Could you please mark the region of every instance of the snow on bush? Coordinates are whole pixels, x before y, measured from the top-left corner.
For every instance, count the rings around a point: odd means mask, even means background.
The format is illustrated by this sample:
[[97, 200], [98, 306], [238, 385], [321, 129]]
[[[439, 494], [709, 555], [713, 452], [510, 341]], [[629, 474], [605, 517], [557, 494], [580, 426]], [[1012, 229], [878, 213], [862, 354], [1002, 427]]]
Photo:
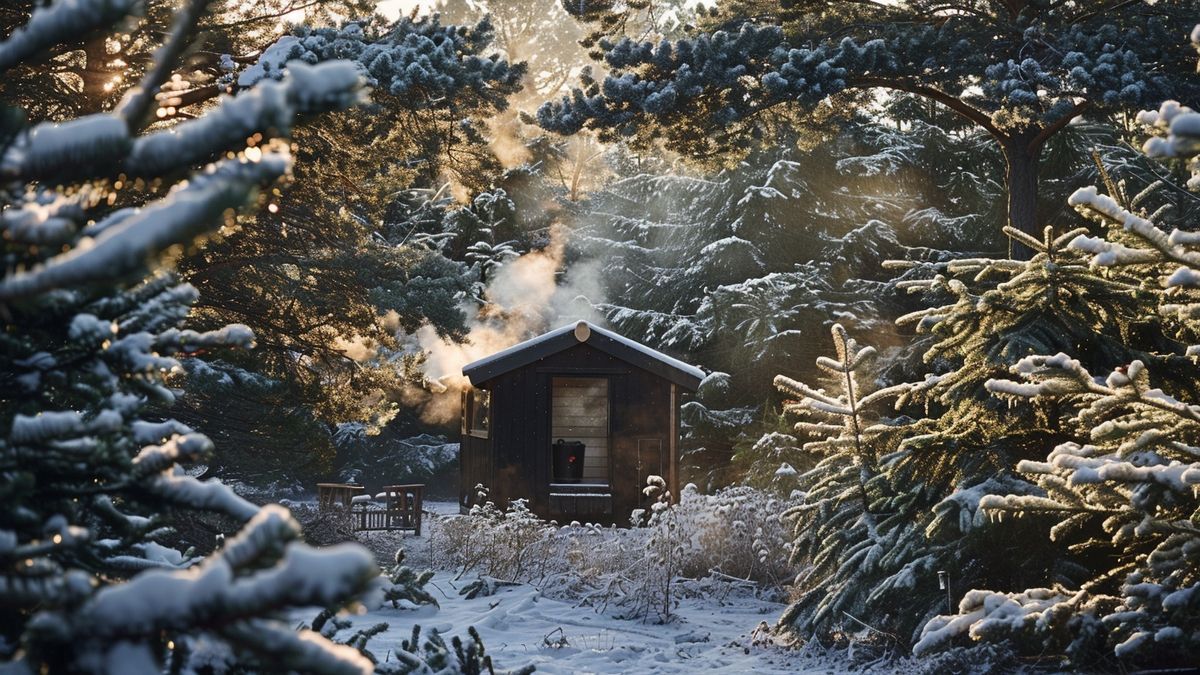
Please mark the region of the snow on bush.
[[478, 576], [485, 579], [529, 583], [551, 596], [574, 600], [600, 611], [625, 618], [669, 620], [675, 598], [696, 592], [720, 598], [732, 592], [749, 592], [780, 599], [792, 574], [787, 561], [788, 531], [776, 516], [789, 505], [775, 496], [747, 487], [727, 488], [706, 496], [690, 485], [683, 488], [679, 504], [657, 500], [655, 509], [634, 514], [633, 528], [604, 527], [576, 522], [563, 526], [534, 516], [522, 499], [515, 502], [505, 511], [486, 499], [486, 492], [468, 514], [443, 518], [431, 538], [434, 568], [457, 570], [460, 577]]

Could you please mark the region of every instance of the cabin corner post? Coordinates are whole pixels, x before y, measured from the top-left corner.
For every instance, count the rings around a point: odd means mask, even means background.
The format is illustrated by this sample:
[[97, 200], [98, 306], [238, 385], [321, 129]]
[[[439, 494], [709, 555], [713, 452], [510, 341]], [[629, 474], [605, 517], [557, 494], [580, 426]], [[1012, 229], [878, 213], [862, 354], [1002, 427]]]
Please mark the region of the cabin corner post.
[[679, 503], [681, 495], [679, 485], [679, 422], [678, 399], [678, 386], [674, 383], [670, 383], [670, 402], [669, 469], [668, 483], [675, 502]]

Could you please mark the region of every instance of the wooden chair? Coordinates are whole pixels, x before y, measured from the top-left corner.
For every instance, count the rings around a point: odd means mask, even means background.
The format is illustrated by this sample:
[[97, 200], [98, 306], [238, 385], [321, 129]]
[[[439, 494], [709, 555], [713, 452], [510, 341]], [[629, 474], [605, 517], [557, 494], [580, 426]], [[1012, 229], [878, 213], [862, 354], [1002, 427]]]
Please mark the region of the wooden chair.
[[353, 510], [354, 528], [359, 531], [378, 530], [411, 530], [419, 537], [421, 533], [424, 484], [419, 484], [385, 486], [380, 494], [384, 499], [384, 509], [372, 509], [369, 504], [357, 504]]
[[418, 537], [421, 532], [424, 484], [408, 484], [388, 486], [384, 488], [386, 499], [388, 518], [388, 529], [411, 529]]

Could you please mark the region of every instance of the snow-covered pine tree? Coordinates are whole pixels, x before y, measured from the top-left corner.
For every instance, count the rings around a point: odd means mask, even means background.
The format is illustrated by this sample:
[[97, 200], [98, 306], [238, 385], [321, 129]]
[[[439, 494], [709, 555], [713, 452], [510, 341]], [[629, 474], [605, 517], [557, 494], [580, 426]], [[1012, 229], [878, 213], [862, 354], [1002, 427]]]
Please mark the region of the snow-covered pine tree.
[[954, 597], [971, 587], [1022, 588], [1035, 578], [1069, 578], [1076, 569], [1072, 560], [1041, 535], [1050, 523], [1036, 518], [991, 522], [978, 506], [988, 494], [1037, 495], [1040, 489], [1016, 471], [1018, 461], [1042, 456], [1045, 447], [1071, 438], [1071, 429], [1063, 424], [1064, 411], [1053, 402], [999, 399], [985, 387], [989, 379], [1004, 376], [1011, 365], [1032, 354], [1082, 348], [1093, 365], [1125, 362], [1142, 354], [1127, 347], [1134, 332], [1163, 347], [1173, 343], [1153, 321], [1145, 325], [1137, 316], [1139, 290], [1094, 274], [1081, 254], [1068, 245], [1082, 230], [1056, 235], [1047, 227], [1040, 241], [1011, 228], [1006, 232], [1036, 253], [1029, 261], [966, 259], [931, 266], [939, 272], [932, 279], [902, 282], [907, 290], [941, 295], [949, 301], [903, 317], [900, 322], [930, 336], [924, 359], [936, 372], [909, 389], [899, 401], [899, 409], [928, 419], [920, 432], [904, 439], [882, 461], [896, 490], [896, 501], [884, 508], [909, 513], [904, 535], [886, 559], [893, 569], [871, 592], [879, 607], [892, 608], [897, 632], [914, 641], [925, 620], [944, 610], [945, 594], [937, 589], [935, 572], [947, 571]]
[[1086, 443], [1069, 442], [1056, 446], [1043, 461], [1023, 460], [1017, 468], [1037, 481], [1044, 495], [991, 495], [981, 499], [980, 508], [991, 515], [1050, 514], [1058, 520], [1049, 534], [1087, 556], [1087, 573], [1081, 584], [1034, 588], [1007, 593], [973, 589], [962, 598], [957, 615], [938, 617], [927, 624], [913, 652], [922, 655], [951, 645], [963, 633], [976, 640], [1009, 641], [1025, 652], [1067, 654], [1077, 667], [1115, 656], [1124, 663], [1145, 666], [1192, 665], [1200, 651], [1200, 529], [1194, 523], [1200, 504], [1200, 406], [1181, 401], [1153, 386], [1148, 368], [1138, 359], [1098, 379], [1075, 360], [1062, 353], [1052, 356], [1030, 356], [1012, 368], [1024, 381], [989, 380], [988, 388], [1002, 395], [1025, 398], [1069, 398], [1083, 402], [1076, 421], [1090, 432]]
[[[1066, 575], [1076, 568], [1041, 535], [1050, 524], [1035, 518], [992, 523], [978, 505], [989, 494], [1039, 495], [1041, 489], [1015, 471], [1018, 461], [1038, 457], [1046, 446], [1072, 438], [1062, 423], [1064, 412], [1049, 401], [1002, 401], [984, 386], [989, 379], [1004, 376], [1012, 364], [1051, 345], [1060, 351], [1084, 344], [1096, 363], [1123, 363], [1142, 354], [1126, 347], [1134, 333], [1165, 349], [1172, 344], [1159, 325], [1136, 316], [1141, 290], [1092, 273], [1083, 254], [1067, 246], [1082, 230], [1056, 236], [1048, 229], [1041, 241], [1010, 231], [1037, 253], [1030, 261], [971, 259], [917, 265], [937, 272], [932, 278], [902, 281], [902, 288], [936, 294], [950, 301], [901, 318], [929, 335], [924, 359], [936, 372], [898, 391], [897, 410], [921, 419], [904, 427], [904, 433], [884, 436], [885, 444], [876, 451], [879, 491], [866, 500], [876, 521], [873, 529], [844, 527], [830, 531], [831, 537], [813, 540], [806, 558], [853, 581], [834, 584], [827, 581], [814, 591], [808, 605], [796, 604], [779, 624], [781, 629], [822, 636], [846, 619], [837, 611], [870, 614], [872, 627], [893, 634], [903, 645], [916, 638], [921, 625], [945, 607], [946, 593], [938, 588], [937, 571], [949, 572], [952, 596], [973, 585], [1023, 589], [1031, 579]], [[831, 467], [820, 465], [797, 486], [805, 491]]]
[[870, 615], [866, 610], [871, 589], [884, 572], [879, 563], [896, 544], [894, 514], [880, 509], [894, 494], [887, 477], [880, 472], [879, 457], [913, 429], [909, 425], [883, 417], [880, 405], [903, 394], [909, 385], [877, 388], [870, 364], [876, 349], [859, 346], [839, 323], [832, 327], [836, 358], [819, 357], [817, 364], [830, 380], [831, 392], [779, 375], [774, 383], [789, 400], [784, 412], [803, 417], [794, 427], [799, 435], [812, 439], [803, 446], [805, 451], [821, 456], [815, 467], [798, 477], [798, 486], [805, 494], [802, 503], [781, 514], [793, 526], [794, 538], [790, 561], [801, 569], [795, 583], [799, 596], [776, 623], [780, 630], [808, 635], [826, 632], [834, 626], [850, 623]]
[[[315, 550], [300, 542], [300, 526], [280, 506], [256, 507], [217, 482], [197, 480], [186, 470], [211, 452], [211, 442], [176, 421], [147, 417], [147, 407], [174, 397], [164, 378], [181, 370], [178, 358], [207, 351], [253, 345], [253, 333], [239, 324], [200, 334], [180, 326], [197, 293], [161, 271], [161, 263], [232, 217], [236, 209], [256, 203], [261, 189], [289, 173], [290, 156], [284, 137], [299, 116], [348, 107], [362, 97], [362, 79], [352, 63], [298, 64], [281, 80], [260, 84], [193, 120], [145, 134], [159, 104], [156, 95], [190, 41], [206, 1], [187, 2], [141, 81], [128, 90], [112, 112], [28, 127], [13, 110], [4, 110], [0, 142], [0, 228], [3, 232], [0, 308], [6, 328], [0, 335], [0, 523], [0, 660], [14, 672], [157, 673], [236, 663], [264, 669], [330, 673], [368, 673], [371, 665], [352, 648], [336, 646], [316, 634], [295, 632], [284, 615], [288, 608], [344, 605], [369, 588], [379, 571], [368, 551], [354, 545]], [[109, 29], [141, 6], [125, 0], [66, 0], [39, 6], [28, 23], [0, 42], [0, 71], [34, 60], [55, 45]], [[196, 510], [220, 512], [245, 525], [209, 558], [171, 548], [171, 520]], [[115, 209], [111, 206], [127, 193], [146, 200], [138, 206]]]
[[243, 419], [275, 418], [279, 406], [291, 411], [280, 440], [308, 431], [305, 443], [259, 441], [242, 452], [233, 449], [213, 471], [247, 474], [265, 456], [299, 476], [305, 459], [330, 448], [328, 433], [311, 433], [312, 428], [359, 420], [375, 431], [400, 415], [397, 393], [409, 385], [395, 359], [397, 327], [411, 332], [428, 323], [443, 335], [461, 338], [465, 333], [460, 305], [474, 278], [469, 268], [413, 241], [419, 231], [405, 218], [411, 189], [452, 183], [474, 190], [501, 170], [477, 128], [507, 105], [507, 98], [519, 88], [524, 69], [490, 53], [494, 32], [486, 20], [467, 26], [446, 25], [434, 17], [389, 21], [369, 15], [363, 20], [293, 27], [246, 67], [223, 73], [223, 84], [240, 90], [285, 76], [289, 59], [312, 64], [341, 58], [353, 61], [372, 88], [371, 101], [351, 111], [306, 120], [292, 132], [298, 159], [292, 182], [278, 187], [270, 208], [240, 219], [237, 230], [184, 256], [179, 274], [202, 293], [191, 314], [196, 327], [213, 328], [235, 321], [249, 325], [259, 338], [259, 348], [252, 357], [207, 364], [237, 381], [246, 370], [276, 382], [272, 392], [216, 384], [188, 392], [179, 406], [189, 422], [217, 438], [245, 439]]
[[[1146, 344], [1142, 333], [1129, 336], [1135, 345], [1155, 354], [1116, 363], [1107, 377], [1093, 377], [1094, 369], [1064, 353], [1025, 357], [1011, 368], [1021, 381], [999, 377], [988, 381], [987, 388], [1005, 397], [1073, 401], [1081, 440], [1058, 444], [1044, 460], [1023, 460], [1017, 467], [1036, 481], [1044, 494], [1037, 496], [991, 495], [980, 501], [980, 508], [991, 514], [1049, 515], [1057, 521], [1049, 535], [1085, 555], [1086, 575], [1075, 585], [1058, 584], [1006, 593], [974, 589], [963, 598], [956, 615], [938, 617], [928, 623], [914, 651], [925, 654], [955, 644], [963, 634], [977, 640], [1007, 640], [1032, 653], [1064, 653], [1077, 665], [1116, 656], [1125, 665], [1152, 666], [1193, 665], [1200, 651], [1200, 531], [1195, 524], [1200, 507], [1200, 411], [1196, 358], [1200, 311], [1200, 239], [1191, 231], [1158, 226], [1155, 215], [1137, 204], [1142, 198], [1101, 194], [1095, 187], [1078, 190], [1069, 201], [1082, 213], [1107, 227], [1105, 237], [1077, 236], [1070, 246], [1088, 256], [1097, 273], [1141, 290], [1143, 302], [1132, 310], [1139, 314], [1156, 313], [1187, 347], [1169, 350]], [[1156, 113], [1143, 113], [1141, 119], [1167, 133], [1146, 143], [1147, 153], [1162, 157], [1192, 157], [1200, 148], [1200, 115], [1169, 101]], [[1200, 43], [1200, 29], [1192, 37]]]

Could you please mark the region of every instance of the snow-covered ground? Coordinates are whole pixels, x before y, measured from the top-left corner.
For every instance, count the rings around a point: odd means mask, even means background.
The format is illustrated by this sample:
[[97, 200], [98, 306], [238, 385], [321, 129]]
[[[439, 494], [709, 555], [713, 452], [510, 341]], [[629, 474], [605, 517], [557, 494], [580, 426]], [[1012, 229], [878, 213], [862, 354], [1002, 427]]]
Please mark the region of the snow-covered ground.
[[[674, 619], [665, 625], [613, 618], [573, 602], [543, 596], [535, 587], [525, 584], [500, 588], [494, 595], [467, 600], [457, 592], [476, 578], [470, 574], [456, 580], [453, 572], [439, 571], [427, 587], [441, 605], [406, 609], [382, 608], [354, 618], [355, 628], [386, 621], [388, 630], [371, 639], [368, 647], [382, 661], [410, 635], [414, 624], [436, 629], [445, 636], [466, 635], [468, 626], [475, 626], [498, 669], [511, 669], [532, 663], [540, 673], [694, 673], [700, 670], [715, 673], [844, 673], [847, 665], [840, 657], [752, 644], [752, 633], [761, 622], [774, 623], [785, 605], [734, 592], [721, 599], [710, 594], [683, 594]], [[404, 546], [407, 563], [420, 570], [428, 563], [428, 533], [437, 536], [437, 517], [458, 513], [455, 503], [425, 502], [428, 526], [424, 537], [383, 532], [363, 537], [381, 559], [397, 546]]]
[[356, 627], [387, 621], [389, 629], [371, 640], [369, 647], [382, 660], [410, 636], [413, 623], [438, 630], [445, 635], [465, 635], [468, 626], [476, 627], [498, 670], [533, 664], [540, 673], [694, 673], [701, 669], [713, 673], [829, 673], [845, 671], [834, 658], [751, 645], [751, 632], [762, 621], [773, 622], [784, 608], [779, 604], [744, 598], [722, 604], [709, 597], [682, 600], [676, 620], [662, 626], [606, 617], [589, 608], [541, 596], [537, 590], [527, 585], [500, 588], [493, 596], [466, 600], [456, 590], [468, 584], [468, 579], [453, 580], [451, 573], [438, 573], [428, 586], [442, 607], [423, 607], [413, 610], [384, 608], [355, 618]]

